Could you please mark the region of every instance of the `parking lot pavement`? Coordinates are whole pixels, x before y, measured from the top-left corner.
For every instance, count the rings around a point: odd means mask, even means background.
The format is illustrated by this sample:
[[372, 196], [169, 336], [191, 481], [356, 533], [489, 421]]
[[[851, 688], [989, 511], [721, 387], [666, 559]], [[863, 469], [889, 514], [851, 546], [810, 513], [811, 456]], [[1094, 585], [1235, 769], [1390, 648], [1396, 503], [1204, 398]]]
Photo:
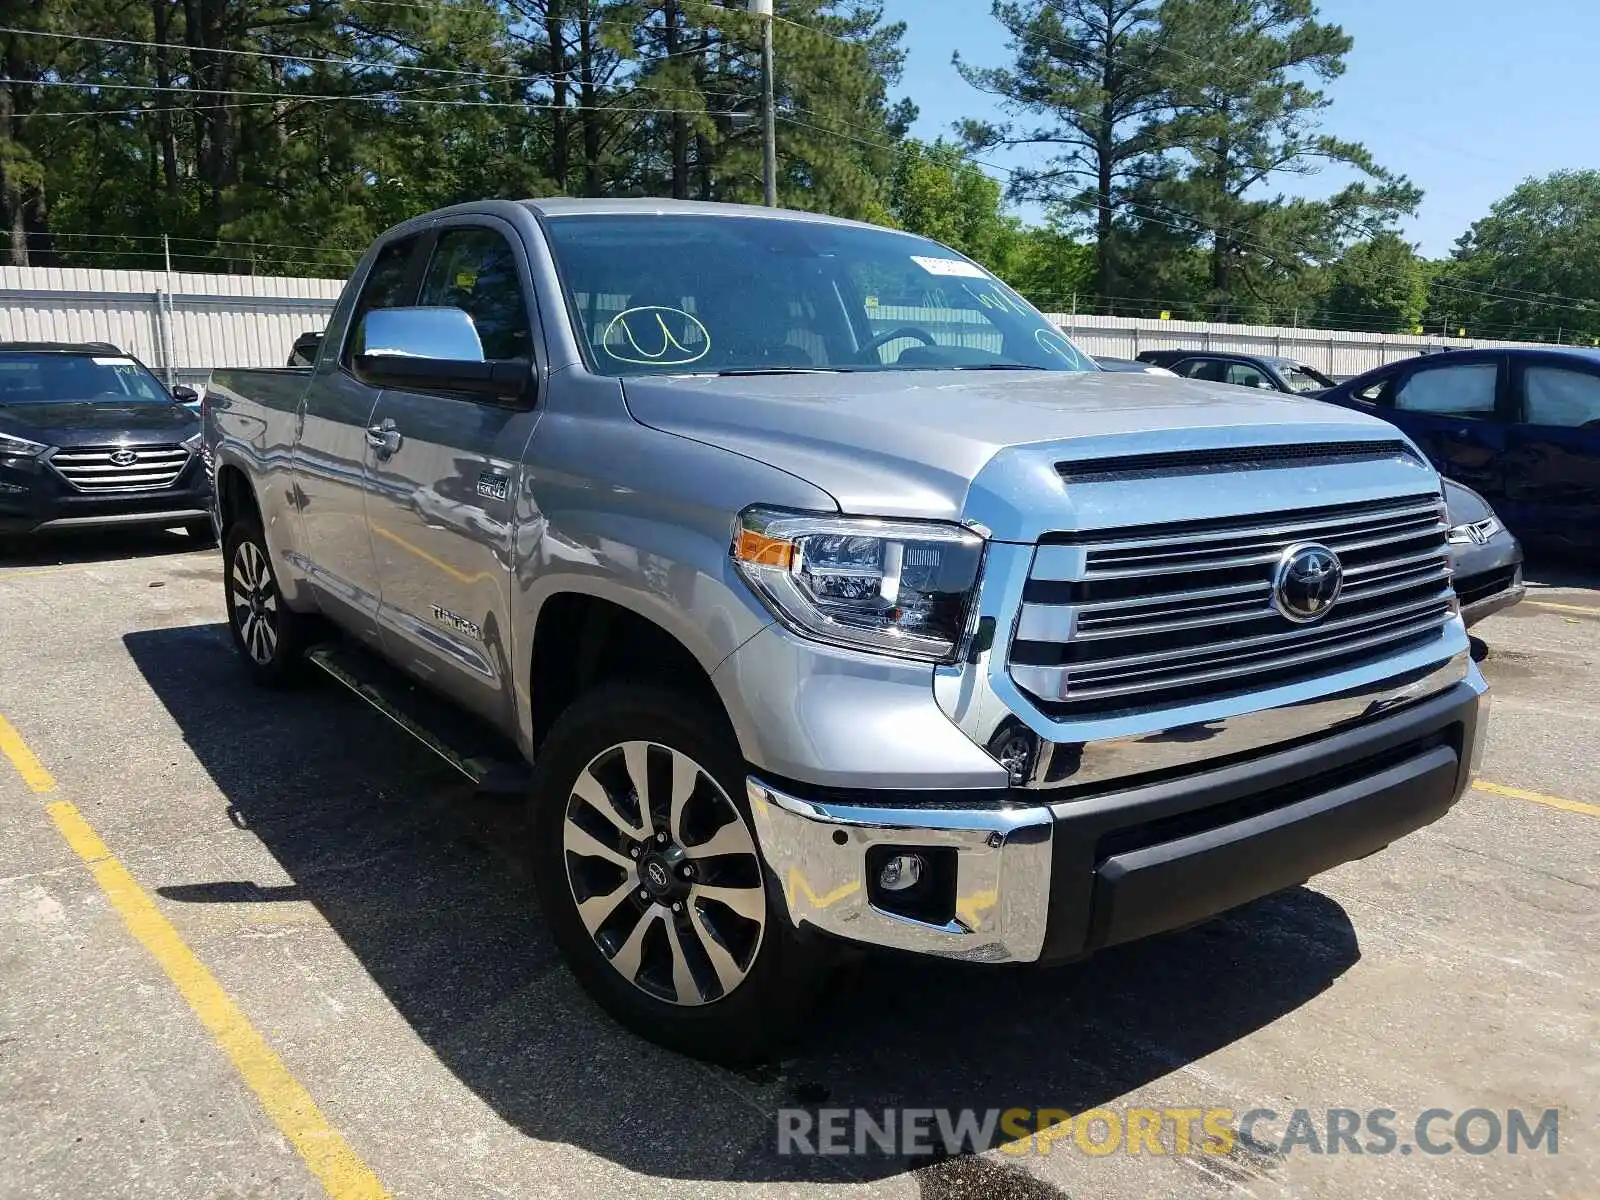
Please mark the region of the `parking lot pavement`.
[[[881, 959], [843, 973], [794, 1059], [738, 1074], [684, 1060], [625, 1035], [591, 1006], [556, 959], [520, 858], [521, 814], [472, 796], [442, 764], [334, 687], [268, 694], [244, 685], [220, 618], [220, 560], [173, 537], [152, 534], [0, 565], [0, 733], [13, 763], [30, 754], [38, 766], [0, 771], [0, 1196], [802, 1196], [865, 1195], [949, 1200], [1220, 1195], [1347, 1197], [1589, 1196], [1598, 1175], [1600, 869], [1600, 590], [1573, 574], [1541, 573], [1528, 603], [1483, 624], [1494, 703], [1484, 780], [1446, 818], [1382, 853], [1205, 925], [1048, 972]], [[1324, 1133], [1329, 1109], [1395, 1109], [1400, 1146], [1390, 1155], [1235, 1145], [1229, 1154], [1089, 1153], [1072, 1139], [942, 1161], [778, 1155], [779, 1111], [898, 1107], [1106, 1111], [1129, 1126], [1135, 1109], [1273, 1110], [1258, 1132], [1270, 1142], [1301, 1108]], [[1405, 1153], [1416, 1118], [1426, 1109], [1559, 1112], [1559, 1151]], [[1434, 1128], [1450, 1144], [1453, 1117]]]

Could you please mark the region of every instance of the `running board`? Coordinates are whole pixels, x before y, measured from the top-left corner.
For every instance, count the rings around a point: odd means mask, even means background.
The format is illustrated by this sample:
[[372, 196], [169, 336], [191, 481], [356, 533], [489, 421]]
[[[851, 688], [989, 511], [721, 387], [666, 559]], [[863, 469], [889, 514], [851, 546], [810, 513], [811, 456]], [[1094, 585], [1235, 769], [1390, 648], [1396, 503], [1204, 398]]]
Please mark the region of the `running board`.
[[376, 655], [352, 643], [342, 641], [320, 645], [306, 652], [308, 660], [408, 733], [475, 784], [481, 793], [511, 797], [526, 796], [531, 786], [531, 767], [518, 755], [515, 746], [488, 725], [457, 708]]

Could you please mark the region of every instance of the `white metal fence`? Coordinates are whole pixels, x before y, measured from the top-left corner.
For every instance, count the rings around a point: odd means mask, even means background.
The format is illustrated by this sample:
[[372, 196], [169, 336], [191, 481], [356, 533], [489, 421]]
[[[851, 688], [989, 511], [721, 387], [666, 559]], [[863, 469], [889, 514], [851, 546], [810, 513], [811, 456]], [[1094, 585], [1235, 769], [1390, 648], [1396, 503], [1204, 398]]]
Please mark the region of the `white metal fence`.
[[0, 266], [0, 341], [108, 341], [133, 354], [169, 379], [183, 379], [219, 366], [280, 366], [286, 364], [293, 341], [302, 333], [323, 328], [341, 288], [342, 280], [238, 276], [194, 273]]
[[1523, 345], [1515, 342], [1273, 326], [1254, 326], [1139, 318], [1050, 314], [1050, 319], [1063, 328], [1075, 343], [1093, 355], [1134, 359], [1140, 351], [1162, 349], [1194, 349], [1290, 356], [1332, 376], [1352, 376], [1393, 361], [1440, 349]]
[[[214, 366], [283, 366], [297, 335], [324, 327], [344, 281], [338, 280], [70, 268], [0, 267], [0, 340], [110, 341], [171, 378], [201, 377]], [[1142, 350], [1192, 348], [1293, 356], [1331, 375], [1347, 376], [1402, 358], [1441, 348], [1514, 345], [1519, 343], [1272, 326], [1251, 326], [1135, 318], [1051, 314], [1051, 318], [1090, 354], [1131, 358]], [[949, 322], [951, 310], [925, 310], [931, 320]], [[894, 309], [893, 316], [904, 317], [914, 310]]]

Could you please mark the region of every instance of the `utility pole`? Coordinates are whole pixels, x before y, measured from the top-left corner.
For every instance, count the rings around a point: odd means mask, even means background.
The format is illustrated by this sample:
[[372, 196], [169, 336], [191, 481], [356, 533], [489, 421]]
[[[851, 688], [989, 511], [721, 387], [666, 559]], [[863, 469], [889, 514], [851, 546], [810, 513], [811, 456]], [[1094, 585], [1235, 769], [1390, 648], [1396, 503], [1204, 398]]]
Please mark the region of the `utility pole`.
[[165, 298], [158, 291], [158, 320], [161, 336], [161, 353], [168, 390], [174, 386], [173, 347], [176, 341], [172, 331], [173, 317], [172, 294], [173, 281], [169, 236], [163, 233], [162, 237], [165, 268]]
[[762, 43], [761, 49], [764, 202], [767, 207], [778, 207], [777, 186], [774, 81], [773, 25], [773, 0], [748, 0], [748, 11], [757, 18], [761, 25]]

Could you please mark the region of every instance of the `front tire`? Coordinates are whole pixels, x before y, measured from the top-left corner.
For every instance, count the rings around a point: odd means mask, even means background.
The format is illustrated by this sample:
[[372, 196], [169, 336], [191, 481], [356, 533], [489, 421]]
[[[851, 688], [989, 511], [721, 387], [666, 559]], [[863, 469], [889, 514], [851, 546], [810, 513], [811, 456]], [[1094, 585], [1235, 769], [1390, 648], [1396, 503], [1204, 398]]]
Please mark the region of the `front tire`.
[[215, 531], [211, 521], [207, 520], [189, 522], [184, 527], [185, 532], [190, 539], [202, 547], [214, 546], [216, 539]]
[[737, 1066], [769, 1057], [789, 1039], [827, 973], [827, 954], [815, 943], [802, 940], [788, 921], [778, 886], [760, 857], [744, 795], [744, 763], [725, 720], [691, 697], [641, 683], [605, 686], [577, 700], [552, 727], [538, 760], [533, 796], [534, 876], [556, 943], [586, 991], [619, 1022], [647, 1039], [699, 1058]]
[[309, 618], [290, 610], [283, 601], [261, 527], [253, 517], [245, 517], [230, 526], [224, 540], [224, 585], [232, 642], [253, 679], [264, 686], [284, 686], [298, 679], [304, 666], [303, 653], [309, 642]]

